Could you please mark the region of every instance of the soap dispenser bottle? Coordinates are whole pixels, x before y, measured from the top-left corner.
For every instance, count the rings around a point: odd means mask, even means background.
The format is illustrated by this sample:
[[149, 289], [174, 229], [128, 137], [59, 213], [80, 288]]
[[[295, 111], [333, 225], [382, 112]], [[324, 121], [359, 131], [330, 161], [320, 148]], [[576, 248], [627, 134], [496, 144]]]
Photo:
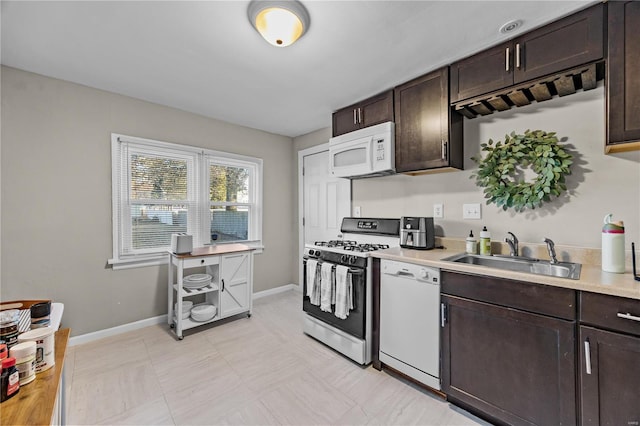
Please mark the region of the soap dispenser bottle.
[[466, 239], [466, 250], [465, 250], [467, 254], [477, 254], [477, 241], [474, 236], [472, 230], [471, 230], [469, 235]]
[[480, 254], [483, 255], [491, 255], [491, 237], [490, 233], [487, 229], [485, 225], [480, 233]]

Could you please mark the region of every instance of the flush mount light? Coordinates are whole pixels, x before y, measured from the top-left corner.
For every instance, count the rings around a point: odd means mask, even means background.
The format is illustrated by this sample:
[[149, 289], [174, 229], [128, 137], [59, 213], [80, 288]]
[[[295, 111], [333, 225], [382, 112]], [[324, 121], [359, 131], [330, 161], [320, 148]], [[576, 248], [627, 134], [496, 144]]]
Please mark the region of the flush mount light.
[[299, 2], [295, 0], [276, 1], [264, 0], [252, 0], [248, 7], [248, 17], [251, 23], [267, 42], [278, 47], [285, 47], [291, 45], [307, 31], [310, 23], [309, 14], [303, 5]]
[[499, 31], [500, 33], [504, 33], [506, 34], [514, 31], [519, 28], [522, 24], [522, 20], [513, 20], [508, 22], [507, 22], [500, 27]]

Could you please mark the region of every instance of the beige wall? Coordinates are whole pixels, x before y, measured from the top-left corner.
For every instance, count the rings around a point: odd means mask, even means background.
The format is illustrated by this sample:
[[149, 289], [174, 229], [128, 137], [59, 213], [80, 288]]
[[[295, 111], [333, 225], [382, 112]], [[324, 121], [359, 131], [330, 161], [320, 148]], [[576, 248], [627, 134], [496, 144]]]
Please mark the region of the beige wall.
[[164, 314], [167, 309], [166, 266], [113, 271], [106, 264], [112, 253], [110, 134], [116, 133], [196, 146], [258, 157], [264, 160], [264, 218], [263, 227], [264, 253], [255, 257], [254, 293], [298, 281], [293, 273], [296, 233], [295, 205], [291, 196], [296, 188], [291, 179], [295, 166], [290, 160], [293, 144], [290, 138], [239, 126], [131, 98], [9, 68], [2, 67], [1, 193], [2, 299], [50, 298], [65, 303], [63, 325], [72, 328], [72, 335], [78, 335]]
[[[604, 215], [613, 212], [615, 220], [625, 220], [627, 248], [631, 241], [640, 241], [640, 152], [604, 155], [605, 115], [604, 89], [601, 85], [594, 90], [502, 112], [464, 122], [465, 158], [465, 171], [418, 176], [399, 175], [353, 181], [352, 206], [360, 206], [362, 216], [376, 217], [433, 216], [433, 203], [444, 203], [444, 218], [435, 220], [438, 235], [453, 237], [465, 237], [472, 228], [476, 237], [483, 224], [487, 226], [494, 239], [503, 240], [508, 231], [514, 232], [523, 242], [540, 242], [543, 237], [549, 237], [559, 244], [599, 248], [601, 244], [601, 228]], [[521, 133], [527, 129], [539, 129], [557, 132], [560, 137], [564, 137], [575, 156], [572, 175], [567, 178], [570, 194], [533, 211], [517, 213], [485, 205], [482, 191], [469, 176], [477, 166], [469, 158], [478, 154], [481, 144], [489, 139], [503, 140], [505, 134], [514, 131]], [[462, 207], [463, 203], [482, 203], [482, 220], [462, 220]], [[320, 133], [316, 143], [324, 143], [325, 133]], [[306, 138], [304, 148], [312, 143]], [[294, 138], [294, 147], [298, 146], [299, 140]]]

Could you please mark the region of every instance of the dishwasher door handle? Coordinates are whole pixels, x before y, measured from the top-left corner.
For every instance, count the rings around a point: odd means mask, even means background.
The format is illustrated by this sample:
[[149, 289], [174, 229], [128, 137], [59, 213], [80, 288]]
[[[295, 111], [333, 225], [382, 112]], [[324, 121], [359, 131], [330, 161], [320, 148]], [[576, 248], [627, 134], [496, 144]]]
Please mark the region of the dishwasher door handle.
[[394, 277], [411, 278], [415, 278], [415, 276], [413, 273], [401, 270], [397, 270], [395, 271], [388, 271], [384, 272], [384, 275], [386, 275]]

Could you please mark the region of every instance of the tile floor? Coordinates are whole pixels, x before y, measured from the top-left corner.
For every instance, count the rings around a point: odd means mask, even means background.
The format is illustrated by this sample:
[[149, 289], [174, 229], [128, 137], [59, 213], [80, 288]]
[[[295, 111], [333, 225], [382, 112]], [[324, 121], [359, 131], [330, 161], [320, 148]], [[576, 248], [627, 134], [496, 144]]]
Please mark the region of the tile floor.
[[364, 424], [387, 425], [413, 424], [424, 425], [473, 425], [486, 423], [436, 396], [387, 373], [360, 366], [301, 332], [301, 295], [293, 290], [255, 301], [253, 317], [187, 331], [184, 341], [177, 341], [166, 325], [154, 326], [70, 348], [66, 362], [67, 422], [71, 424], [188, 425], [220, 424], [231, 425], [351, 425]]

